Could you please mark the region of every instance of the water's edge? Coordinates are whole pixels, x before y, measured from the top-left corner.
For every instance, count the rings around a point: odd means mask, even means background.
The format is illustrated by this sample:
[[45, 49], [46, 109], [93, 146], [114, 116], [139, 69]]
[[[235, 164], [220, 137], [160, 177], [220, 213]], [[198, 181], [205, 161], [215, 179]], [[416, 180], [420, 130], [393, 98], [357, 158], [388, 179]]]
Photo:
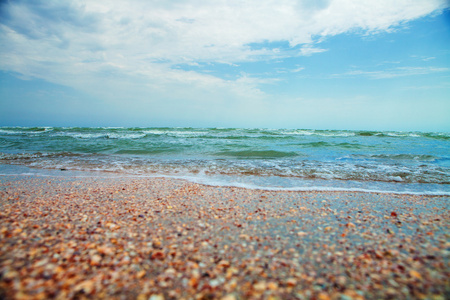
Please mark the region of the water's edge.
[[[114, 172], [90, 171], [64, 170], [32, 168], [26, 166], [10, 165], [0, 164], [0, 176], [32, 177], [77, 178], [98, 178], [107, 180], [109, 178], [128, 178], [132, 179], [159, 178], [167, 178], [187, 181], [193, 183], [216, 187], [231, 187], [248, 189], [253, 190], [278, 191], [305, 192], [348, 192], [385, 194], [406, 195], [429, 196], [450, 196], [450, 192], [444, 191], [433, 191], [421, 192], [407, 189], [404, 183], [397, 183], [398, 187], [389, 189], [378, 187], [370, 187], [370, 183], [366, 183], [365, 188], [353, 187], [338, 187], [331, 185], [329, 181], [322, 182], [299, 181], [296, 183], [304, 185], [286, 187], [280, 186], [275, 186], [259, 185], [249, 178], [234, 178], [234, 181], [230, 178], [222, 179], [210, 176], [206, 177], [184, 175], [180, 176], [166, 175], [162, 174], [144, 175], [126, 174]], [[361, 185], [360, 181], [355, 183]]]
[[397, 132], [387, 131], [312, 130], [300, 129], [186, 128], [93, 128], [61, 127], [0, 127], [0, 174], [10, 173], [61, 176], [74, 172], [83, 176], [169, 177], [180, 178], [199, 183], [218, 186], [235, 186], [257, 189], [284, 190], [323, 190], [383, 192], [410, 194], [450, 195], [450, 133]]

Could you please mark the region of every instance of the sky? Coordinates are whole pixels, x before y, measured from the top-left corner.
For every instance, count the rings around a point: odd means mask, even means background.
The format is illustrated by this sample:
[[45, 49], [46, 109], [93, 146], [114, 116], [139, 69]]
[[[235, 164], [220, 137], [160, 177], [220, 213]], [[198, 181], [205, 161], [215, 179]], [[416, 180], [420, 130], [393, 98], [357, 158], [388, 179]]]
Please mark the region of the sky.
[[425, 131], [450, 132], [450, 1], [446, 0], [302, 0], [251, 0], [183, 1], [127, 0], [84, 1], [80, 0], [43, 1], [8, 0], [0, 2], [0, 126], [53, 126], [218, 127], [331, 129]]

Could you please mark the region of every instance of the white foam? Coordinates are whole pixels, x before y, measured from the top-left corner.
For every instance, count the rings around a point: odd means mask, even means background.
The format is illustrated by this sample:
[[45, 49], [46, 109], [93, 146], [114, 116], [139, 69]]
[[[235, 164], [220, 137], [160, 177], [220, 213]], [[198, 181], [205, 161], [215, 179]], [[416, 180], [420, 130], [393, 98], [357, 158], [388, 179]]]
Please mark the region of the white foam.
[[[375, 186], [370, 182], [354, 182], [353, 185], [363, 185], [359, 187], [352, 186], [352, 182], [345, 182], [345, 186], [341, 186], [343, 183], [335, 181], [321, 180], [296, 180], [297, 184], [289, 186], [262, 184], [255, 183], [250, 180], [245, 181], [246, 177], [226, 176], [210, 176], [201, 172], [196, 175], [182, 173], [169, 175], [158, 173], [152, 174], [144, 173], [138, 174], [122, 173], [118, 173], [114, 171], [102, 169], [87, 171], [79, 169], [68, 169], [64, 171], [53, 169], [33, 169], [22, 166], [0, 165], [0, 176], [32, 176], [55, 177], [82, 177], [105, 178], [117, 177], [120, 178], [167, 178], [180, 179], [195, 183], [219, 187], [234, 187], [257, 190], [278, 191], [309, 192], [350, 192], [373, 193], [408, 195], [441, 196], [450, 196], [450, 191], [440, 189], [426, 190], [415, 189], [415, 185], [411, 185], [400, 183], [393, 183], [389, 184], [383, 183], [379, 183]], [[235, 179], [242, 179], [240, 182]]]
[[154, 175], [148, 177], [164, 177], [181, 179], [196, 183], [212, 186], [225, 187], [234, 187], [257, 190], [278, 191], [308, 192], [350, 192], [373, 193], [389, 194], [408, 195], [440, 196], [450, 196], [450, 192], [438, 190], [436, 191], [407, 191], [409, 190], [400, 191], [392, 189], [379, 189], [347, 187], [319, 186], [307, 186], [285, 187], [261, 186], [256, 184], [231, 181], [229, 182], [219, 180], [211, 178], [207, 179], [204, 177], [182, 176]]

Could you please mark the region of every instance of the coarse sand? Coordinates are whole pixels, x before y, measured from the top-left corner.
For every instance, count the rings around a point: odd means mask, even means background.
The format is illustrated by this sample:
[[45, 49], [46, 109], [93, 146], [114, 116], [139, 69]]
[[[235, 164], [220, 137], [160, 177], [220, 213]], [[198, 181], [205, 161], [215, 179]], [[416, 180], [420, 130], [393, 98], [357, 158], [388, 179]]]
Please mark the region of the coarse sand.
[[450, 299], [449, 234], [449, 197], [338, 192], [300, 192], [255, 190], [230, 187], [213, 187], [169, 178], [133, 178], [0, 176], [0, 299], [256, 299]]

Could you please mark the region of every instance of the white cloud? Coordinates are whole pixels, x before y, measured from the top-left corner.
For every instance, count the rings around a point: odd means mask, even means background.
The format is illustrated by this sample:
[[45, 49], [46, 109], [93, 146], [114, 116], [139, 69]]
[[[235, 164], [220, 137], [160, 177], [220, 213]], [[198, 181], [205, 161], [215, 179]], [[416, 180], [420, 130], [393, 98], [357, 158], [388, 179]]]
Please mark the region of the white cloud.
[[304, 56], [311, 56], [312, 54], [319, 53], [327, 51], [326, 49], [323, 49], [311, 46], [312, 45], [306, 45], [302, 47], [299, 52], [299, 55]]
[[304, 67], [299, 67], [290, 71], [293, 73], [297, 73], [305, 69]]
[[424, 75], [441, 72], [448, 72], [450, 69], [443, 67], [399, 67], [390, 69], [378, 71], [371, 71], [355, 70], [342, 74], [334, 74], [333, 77], [340, 78], [338, 77], [361, 76], [365, 76], [374, 79], [386, 79], [400, 77], [420, 75]]
[[[318, 46], [325, 37], [352, 31], [360, 31], [364, 34], [393, 30], [398, 25], [445, 8], [448, 2], [444, 0], [360, 0], [335, 0], [303, 1], [285, 0], [271, 1], [253, 0], [249, 1], [231, 0], [208, 1], [194, 0], [183, 1], [135, 0], [126, 1], [112, 0], [23, 1], [17, 0], [0, 4], [0, 69], [68, 86], [99, 96], [140, 101], [157, 101], [153, 99], [188, 99], [194, 103], [202, 103], [224, 99], [238, 99], [252, 103], [258, 99], [263, 102], [266, 96], [258, 87], [274, 80], [241, 76], [234, 80], [225, 80], [210, 74], [175, 69], [175, 65], [184, 64], [194, 66], [207, 63], [237, 64], [260, 60], [277, 59], [292, 56], [306, 56], [325, 51]], [[422, 69], [408, 70], [395, 69], [391, 74], [359, 71], [361, 75], [383, 78], [443, 70]], [[277, 43], [283, 42], [291, 47], [280, 47], [251, 48], [251, 44]], [[303, 70], [297, 67], [292, 73]], [[129, 96], [132, 89], [134, 97]]]
[[313, 46], [315, 37], [334, 35], [353, 30], [364, 30], [370, 32], [387, 30], [399, 24], [428, 14], [445, 6], [446, 1], [439, 0], [359, 1], [348, 0], [322, 1], [292, 1], [288, 0], [272, 1], [201, 1], [197, 0], [185, 1], [84, 1], [47, 2], [17, 1], [4, 5], [3, 10], [9, 16], [2, 22], [7, 28], [2, 28], [2, 40], [12, 38], [4, 33], [8, 28], [24, 36], [31, 47], [35, 44], [46, 44], [51, 48], [65, 48], [63, 52], [72, 54], [75, 58], [98, 57], [101, 52], [104, 60], [114, 60], [121, 55], [127, 57], [128, 63], [136, 61], [149, 63], [161, 60], [176, 63], [207, 61], [222, 61], [235, 62], [251, 60], [262, 55], [274, 56], [283, 55], [269, 49], [253, 50], [246, 45], [252, 43], [286, 41], [292, 46], [305, 44], [298, 53], [305, 56], [325, 50]]

